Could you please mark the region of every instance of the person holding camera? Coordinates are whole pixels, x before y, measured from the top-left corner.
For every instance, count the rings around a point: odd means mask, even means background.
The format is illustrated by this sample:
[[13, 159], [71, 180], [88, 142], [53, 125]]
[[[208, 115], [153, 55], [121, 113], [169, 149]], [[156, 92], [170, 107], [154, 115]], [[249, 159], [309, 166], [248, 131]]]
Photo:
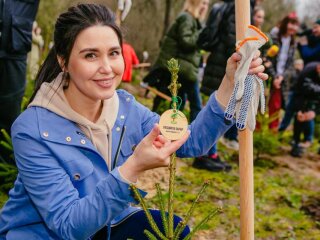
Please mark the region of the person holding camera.
[[300, 52], [300, 54], [306, 65], [307, 64], [316, 61], [320, 61], [320, 17], [314, 24], [312, 30], [313, 31], [305, 31], [302, 36], [299, 37], [298, 42], [298, 48]]

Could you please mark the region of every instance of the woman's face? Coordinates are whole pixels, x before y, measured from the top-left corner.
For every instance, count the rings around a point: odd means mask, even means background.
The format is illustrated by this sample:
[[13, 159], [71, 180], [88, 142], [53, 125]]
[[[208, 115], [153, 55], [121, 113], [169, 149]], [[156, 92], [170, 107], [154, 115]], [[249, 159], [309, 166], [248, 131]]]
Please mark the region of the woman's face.
[[316, 37], [320, 37], [320, 24], [314, 24], [312, 31], [313, 33]]
[[253, 18], [254, 22], [254, 25], [259, 28], [261, 28], [264, 22], [265, 12], [262, 10], [258, 10], [255, 14]]
[[209, 6], [209, 0], [203, 0], [200, 2], [200, 6], [199, 13], [201, 19], [204, 19], [207, 13]]
[[288, 22], [287, 27], [287, 35], [294, 36], [297, 32], [299, 28], [299, 27], [298, 23], [296, 23]]
[[89, 101], [96, 102], [101, 100], [108, 99], [112, 97], [117, 87], [121, 81], [124, 70], [124, 62], [120, 44], [117, 36], [113, 29], [107, 26], [92, 26], [80, 32], [76, 39], [70, 55], [69, 62], [66, 69], [70, 76], [69, 86], [67, 90], [69, 95], [82, 101]]

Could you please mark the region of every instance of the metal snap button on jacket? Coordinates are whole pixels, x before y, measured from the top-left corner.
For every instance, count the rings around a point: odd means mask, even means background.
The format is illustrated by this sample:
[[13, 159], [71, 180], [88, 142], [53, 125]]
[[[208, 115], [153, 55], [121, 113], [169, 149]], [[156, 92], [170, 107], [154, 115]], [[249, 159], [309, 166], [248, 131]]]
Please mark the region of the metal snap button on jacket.
[[74, 180], [80, 180], [80, 174], [79, 173], [75, 173], [73, 177]]
[[134, 151], [136, 147], [136, 145], [132, 145], [132, 151]]

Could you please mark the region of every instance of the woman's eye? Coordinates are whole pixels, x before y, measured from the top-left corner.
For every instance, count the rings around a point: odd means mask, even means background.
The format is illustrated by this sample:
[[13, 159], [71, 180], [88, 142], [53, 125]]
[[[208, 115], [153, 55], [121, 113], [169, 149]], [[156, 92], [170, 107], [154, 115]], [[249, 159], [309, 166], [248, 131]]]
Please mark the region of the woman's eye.
[[97, 56], [93, 53], [89, 53], [85, 55], [85, 58], [88, 59], [95, 59]]
[[113, 51], [109, 54], [112, 56], [116, 56], [120, 55], [120, 51]]

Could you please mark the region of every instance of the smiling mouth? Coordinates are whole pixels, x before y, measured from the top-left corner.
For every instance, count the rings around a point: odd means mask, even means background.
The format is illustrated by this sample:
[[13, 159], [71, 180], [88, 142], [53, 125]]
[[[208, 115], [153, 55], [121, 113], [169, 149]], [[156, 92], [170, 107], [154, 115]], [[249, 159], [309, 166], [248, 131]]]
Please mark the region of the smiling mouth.
[[108, 78], [93, 80], [98, 86], [105, 88], [107, 88], [113, 85], [113, 81], [115, 77], [111, 77], [113, 78]]
[[114, 76], [112, 77], [110, 77], [98, 79], [92, 79], [95, 81], [110, 81], [114, 79], [116, 77]]

